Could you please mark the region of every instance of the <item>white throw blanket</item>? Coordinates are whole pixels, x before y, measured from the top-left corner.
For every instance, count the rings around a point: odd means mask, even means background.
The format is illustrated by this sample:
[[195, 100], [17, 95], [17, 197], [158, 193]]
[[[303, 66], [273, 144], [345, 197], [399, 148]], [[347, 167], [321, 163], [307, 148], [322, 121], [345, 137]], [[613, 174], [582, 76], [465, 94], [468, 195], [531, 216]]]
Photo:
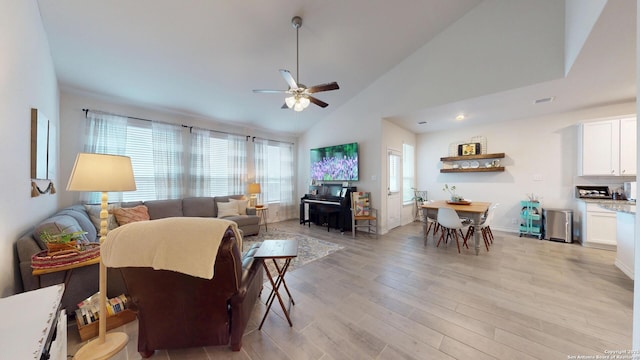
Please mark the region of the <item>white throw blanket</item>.
[[220, 244], [227, 228], [231, 227], [238, 242], [239, 251], [242, 251], [242, 240], [236, 223], [229, 220], [213, 218], [181, 217], [175, 217], [155, 220], [135, 222], [124, 225], [110, 231], [101, 247], [101, 259], [107, 267], [151, 267], [157, 270], [169, 270], [207, 279], [213, 278], [215, 261]]

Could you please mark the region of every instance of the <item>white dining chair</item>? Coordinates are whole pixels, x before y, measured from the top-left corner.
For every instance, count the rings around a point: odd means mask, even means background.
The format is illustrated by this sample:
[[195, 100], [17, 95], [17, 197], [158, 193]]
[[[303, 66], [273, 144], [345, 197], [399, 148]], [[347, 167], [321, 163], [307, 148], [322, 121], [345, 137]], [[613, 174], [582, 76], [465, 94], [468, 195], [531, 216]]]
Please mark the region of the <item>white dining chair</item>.
[[[422, 215], [421, 216], [421, 220], [423, 223], [424, 240], [424, 244], [426, 247], [429, 234], [432, 231], [435, 243], [435, 237], [440, 228], [440, 226], [437, 221], [438, 220], [427, 216], [427, 209], [421, 208]], [[429, 203], [433, 203], [433, 199], [426, 202]]]
[[494, 237], [491, 231], [490, 225], [495, 215], [495, 209], [501, 204], [497, 203], [490, 207], [484, 220], [481, 224], [476, 226], [472, 225], [470, 228], [470, 232], [469, 236], [472, 236], [478, 227], [481, 232], [485, 245], [487, 251], [489, 251], [489, 246], [493, 243]]
[[[437, 221], [439, 224], [442, 230], [440, 238], [436, 246], [438, 247], [443, 240], [447, 243], [449, 238], [455, 237], [458, 251], [460, 254], [460, 238], [463, 238], [463, 246], [468, 247], [467, 242], [470, 232], [469, 224], [464, 224], [456, 212], [456, 211], [450, 208], [443, 207], [438, 209]], [[462, 231], [466, 228], [466, 234]]]

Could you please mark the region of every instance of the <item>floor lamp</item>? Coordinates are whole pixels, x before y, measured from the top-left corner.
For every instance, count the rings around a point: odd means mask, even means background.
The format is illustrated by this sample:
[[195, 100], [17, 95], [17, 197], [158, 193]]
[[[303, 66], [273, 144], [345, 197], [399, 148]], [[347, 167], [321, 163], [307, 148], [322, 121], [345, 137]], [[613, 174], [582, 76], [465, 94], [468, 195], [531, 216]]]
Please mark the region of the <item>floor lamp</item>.
[[[107, 206], [107, 192], [134, 191], [136, 187], [130, 158], [125, 156], [88, 153], [78, 153], [67, 187], [68, 191], [102, 192], [100, 218], [100, 244], [105, 240], [107, 232], [107, 222], [108, 217]], [[106, 335], [107, 312], [106, 307], [106, 267], [101, 260], [99, 270], [99, 291], [100, 295], [99, 308], [99, 337], [84, 345], [76, 354], [74, 359], [107, 359], [114, 355], [126, 346], [128, 339], [127, 334], [122, 332], [114, 332]]]

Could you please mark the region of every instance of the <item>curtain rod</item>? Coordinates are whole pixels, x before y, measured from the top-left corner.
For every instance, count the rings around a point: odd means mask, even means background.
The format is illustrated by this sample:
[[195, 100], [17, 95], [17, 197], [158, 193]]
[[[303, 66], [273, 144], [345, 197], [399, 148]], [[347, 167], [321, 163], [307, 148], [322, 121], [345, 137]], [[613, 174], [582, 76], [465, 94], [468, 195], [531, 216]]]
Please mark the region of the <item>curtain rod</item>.
[[154, 122], [161, 123], [169, 125], [180, 126], [184, 128], [189, 128], [190, 133], [193, 128], [202, 130], [215, 132], [224, 134], [228, 134], [238, 136], [246, 137], [246, 135], [228, 132], [219, 131], [215, 130], [202, 128], [181, 124], [177, 124], [163, 121], [146, 119], [137, 117], [112, 113], [99, 110], [87, 109], [82, 109], [85, 113], [85, 117], [87, 117], [89, 111], [102, 114], [118, 116], [138, 120], [150, 122]]
[[186, 125], [182, 124], [178, 124], [161, 121], [148, 119], [137, 117], [112, 113], [99, 110], [95, 110], [91, 109], [83, 108], [82, 111], [85, 112], [85, 118], [87, 118], [89, 111], [96, 113], [125, 117], [131, 119], [152, 122], [157, 122], [170, 125], [174, 125], [181, 126], [185, 128], [189, 128], [190, 130], [194, 128], [202, 130], [215, 132], [217, 133], [226, 134], [245, 137], [246, 142], [247, 140], [248, 142], [251, 137], [253, 142], [256, 138], [270, 141], [274, 141], [293, 145], [294, 143], [283, 141], [278, 140], [266, 139], [254, 136], [246, 135], [235, 133], [222, 131], [203, 128]]

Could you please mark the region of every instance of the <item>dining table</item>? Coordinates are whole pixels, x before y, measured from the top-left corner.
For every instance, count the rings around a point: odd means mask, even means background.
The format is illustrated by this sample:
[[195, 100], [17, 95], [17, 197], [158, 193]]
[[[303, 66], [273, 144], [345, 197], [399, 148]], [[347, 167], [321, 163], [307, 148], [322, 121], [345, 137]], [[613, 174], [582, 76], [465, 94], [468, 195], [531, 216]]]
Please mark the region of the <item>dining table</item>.
[[[455, 210], [459, 217], [465, 217], [471, 219], [473, 225], [478, 225], [481, 223], [482, 217], [488, 210], [491, 203], [489, 202], [464, 201], [458, 202], [452, 202], [444, 200], [437, 200], [421, 204], [421, 208], [425, 210], [427, 216], [433, 219], [437, 219], [437, 213], [439, 208], [447, 207]], [[480, 231], [473, 231], [475, 255], [478, 255], [480, 251]]]

